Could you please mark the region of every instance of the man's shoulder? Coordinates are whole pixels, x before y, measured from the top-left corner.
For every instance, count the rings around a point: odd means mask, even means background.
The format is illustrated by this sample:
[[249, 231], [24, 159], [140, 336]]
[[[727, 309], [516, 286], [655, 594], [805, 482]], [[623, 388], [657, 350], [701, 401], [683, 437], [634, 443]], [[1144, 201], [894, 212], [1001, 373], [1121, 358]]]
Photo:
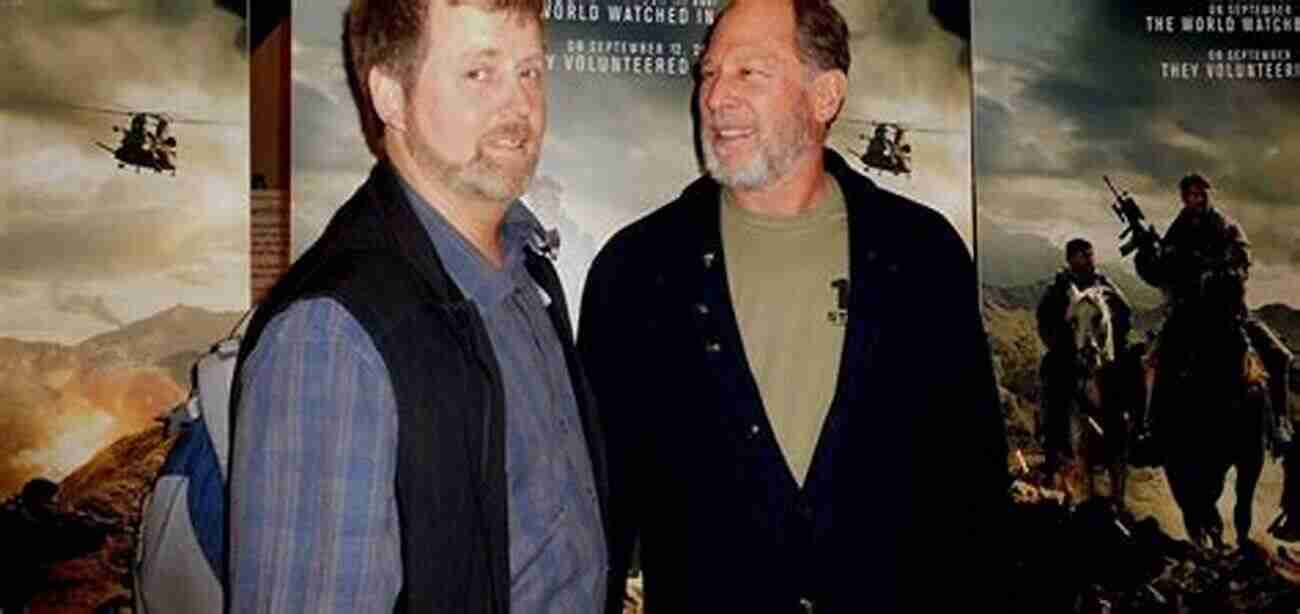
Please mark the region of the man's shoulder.
[[369, 332], [347, 307], [332, 297], [324, 296], [308, 296], [290, 302], [281, 310], [270, 318], [257, 340], [249, 360], [251, 365], [264, 364], [269, 360], [273, 362], [281, 352], [292, 352], [303, 355], [333, 356], [336, 363], [342, 364], [339, 359], [347, 358], [346, 362], [359, 364], [377, 372], [383, 372], [383, 361]]
[[369, 310], [380, 309], [387, 303], [391, 309], [404, 304], [396, 294], [419, 282], [419, 277], [409, 262], [389, 250], [364, 248], [343, 248], [334, 250], [310, 251], [297, 261], [272, 292], [274, 299], [271, 303], [280, 305], [279, 311], [302, 299], [314, 297], [328, 297], [345, 306], [359, 317], [358, 309], [369, 306]]
[[896, 252], [904, 260], [915, 264], [919, 262], [927, 267], [949, 268], [973, 266], [973, 257], [965, 240], [948, 217], [935, 208], [906, 196], [870, 184], [869, 190], [855, 194], [846, 193], [848, 207], [858, 209], [855, 215], [863, 220], [859, 223], [850, 225], [857, 236], [852, 237], [852, 241], [860, 241]]
[[264, 330], [263, 338], [282, 341], [311, 343], [335, 339], [358, 340], [368, 340], [369, 336], [361, 324], [348, 308], [333, 297], [325, 296], [307, 296], [291, 302], [269, 320]]
[[1063, 268], [1056, 271], [1047, 283], [1049, 293], [1063, 291], [1070, 286], [1075, 284], [1075, 279], [1073, 274], [1067, 268]]
[[[312, 330], [329, 335], [349, 331], [366, 333], [366, 339], [378, 339], [390, 327], [403, 320], [402, 315], [419, 305], [410, 296], [418, 290], [421, 279], [414, 267], [397, 252], [386, 248], [379, 242], [349, 242], [348, 226], [336, 222], [358, 214], [353, 210], [341, 210], [328, 230], [300, 256], [276, 284], [258, 309], [266, 314], [257, 319], [267, 323], [263, 335], [270, 332], [273, 322], [295, 323], [300, 331]], [[327, 323], [331, 326], [328, 330], [320, 328]]]
[[828, 148], [825, 157], [826, 170], [838, 182], [848, 207], [856, 208], [870, 218], [869, 227], [878, 228], [881, 233], [897, 236], [901, 231], [919, 233], [918, 237], [907, 237], [912, 240], [935, 241], [965, 244], [949, 219], [937, 209], [910, 197], [878, 185], [869, 178], [848, 165], [843, 156]]
[[1039, 305], [1040, 309], [1046, 309], [1059, 303], [1066, 300], [1068, 293], [1068, 289], [1074, 284], [1073, 278], [1068, 269], [1061, 269], [1044, 282], [1044, 289], [1040, 298]]
[[1226, 239], [1231, 242], [1244, 244], [1248, 243], [1245, 233], [1241, 225], [1228, 214], [1217, 208], [1212, 210], [1219, 216], [1223, 230], [1223, 234]]

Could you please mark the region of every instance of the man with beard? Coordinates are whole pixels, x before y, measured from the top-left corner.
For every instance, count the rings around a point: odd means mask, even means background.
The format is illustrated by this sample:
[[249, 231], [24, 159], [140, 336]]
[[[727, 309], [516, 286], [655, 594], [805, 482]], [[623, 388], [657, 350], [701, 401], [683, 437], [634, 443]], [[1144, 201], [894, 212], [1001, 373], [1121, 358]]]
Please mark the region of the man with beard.
[[1097, 271], [1093, 246], [1087, 239], [1075, 238], [1066, 243], [1066, 267], [1058, 272], [1039, 303], [1036, 312], [1038, 334], [1047, 350], [1040, 367], [1044, 400], [1043, 415], [1044, 444], [1047, 455], [1046, 471], [1052, 475], [1072, 453], [1069, 437], [1069, 414], [1070, 395], [1081, 374], [1076, 372], [1074, 331], [1064, 317], [1070, 305], [1070, 288], [1080, 292], [1096, 286], [1104, 288], [1111, 317], [1114, 354], [1117, 360], [1126, 360], [1127, 337], [1131, 326], [1131, 308], [1121, 291], [1104, 275]]
[[1007, 445], [990, 353], [979, 310], [975, 268], [962, 239], [938, 212], [874, 186], [823, 143], [845, 100], [850, 59], [847, 25], [828, 0], [739, 0], [728, 5], [713, 27], [697, 71], [698, 134], [708, 175], [691, 184], [678, 199], [617, 233], [596, 257], [584, 292], [579, 348], [591, 376], [610, 449], [613, 576], [610, 594], [619, 594], [637, 542], [648, 610], [666, 612], [859, 612], [999, 610], [994, 594], [1008, 585], [996, 538], [1008, 507]]
[[[1165, 406], [1171, 389], [1164, 387], [1190, 377], [1195, 360], [1217, 361], [1209, 375], [1223, 378], [1218, 384], [1226, 391], [1244, 386], [1240, 357], [1253, 348], [1267, 369], [1271, 413], [1265, 432], [1267, 442], [1276, 455], [1285, 454], [1286, 477], [1282, 505], [1287, 521], [1278, 527], [1280, 538], [1300, 540], [1300, 480], [1294, 474], [1300, 473], [1295, 448], [1291, 443], [1293, 428], [1289, 408], [1289, 376], [1291, 352], [1265, 323], [1251, 315], [1244, 299], [1252, 261], [1246, 236], [1239, 225], [1211, 202], [1209, 181], [1198, 174], [1189, 174], [1178, 183], [1183, 207], [1158, 246], [1139, 251], [1134, 265], [1145, 282], [1161, 289], [1167, 298], [1168, 316], [1160, 331], [1156, 349], [1158, 372], [1152, 411], [1145, 429], [1150, 431], [1165, 411], [1176, 412], [1179, 408]], [[1211, 327], [1218, 324], [1229, 334], [1214, 335]]]
[[537, 165], [545, 124], [545, 64], [539, 0], [355, 0], [345, 18], [349, 76], [369, 147], [378, 159], [370, 176], [260, 306], [242, 346], [236, 384], [230, 520], [230, 599], [233, 612], [370, 612], [374, 611], [592, 614], [603, 609], [608, 571], [603, 512], [605, 473], [602, 442], [585, 379], [578, 367], [563, 292], [548, 257], [553, 251], [535, 218], [518, 200]]
[[[1192, 367], [1193, 356], [1223, 357], [1229, 367], [1224, 374], [1231, 378], [1224, 385], [1241, 385], [1238, 357], [1249, 348], [1255, 349], [1269, 370], [1271, 404], [1276, 410], [1273, 438], [1276, 444], [1289, 440], [1290, 422], [1286, 415], [1287, 399], [1286, 381], [1290, 354], [1275, 333], [1250, 313], [1245, 301], [1246, 287], [1252, 262], [1246, 235], [1239, 225], [1211, 202], [1209, 181], [1198, 174], [1189, 174], [1180, 181], [1179, 189], [1183, 207], [1158, 245], [1139, 251], [1135, 263], [1137, 271], [1144, 281], [1162, 290], [1166, 297], [1168, 316], [1160, 332], [1155, 351], [1162, 378], [1184, 378]], [[1206, 323], [1223, 322], [1233, 333], [1226, 337], [1227, 345], [1205, 349], [1198, 341], [1207, 335]]]

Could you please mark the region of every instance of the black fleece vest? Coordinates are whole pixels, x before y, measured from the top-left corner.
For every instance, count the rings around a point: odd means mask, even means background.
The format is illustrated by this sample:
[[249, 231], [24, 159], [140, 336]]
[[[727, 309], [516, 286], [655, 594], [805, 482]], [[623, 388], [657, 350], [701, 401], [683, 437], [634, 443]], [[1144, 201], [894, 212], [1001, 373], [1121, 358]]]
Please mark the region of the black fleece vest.
[[[398, 407], [397, 489], [404, 585], [396, 607], [399, 612], [509, 613], [508, 494], [505, 470], [505, 405], [500, 373], [483, 320], [444, 271], [434, 248], [386, 162], [377, 164], [369, 179], [336, 214], [320, 239], [296, 262], [259, 307], [241, 347], [240, 369], [268, 321], [298, 299], [329, 297], [339, 302], [367, 331], [387, 367]], [[602, 437], [594, 420], [591, 396], [577, 360], [561, 286], [550, 262], [530, 252], [526, 266], [534, 278], [554, 300], [548, 310], [564, 348], [592, 460], [598, 494], [603, 508], [607, 490]], [[238, 376], [231, 407], [238, 407]]]

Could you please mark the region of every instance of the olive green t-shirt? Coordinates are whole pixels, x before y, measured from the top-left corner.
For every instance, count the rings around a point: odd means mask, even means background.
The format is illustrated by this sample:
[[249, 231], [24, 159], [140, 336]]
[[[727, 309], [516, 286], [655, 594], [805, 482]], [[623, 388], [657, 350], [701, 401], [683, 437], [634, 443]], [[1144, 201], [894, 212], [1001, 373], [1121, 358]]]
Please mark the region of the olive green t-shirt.
[[849, 272], [847, 211], [844, 196], [836, 181], [829, 176], [814, 208], [791, 218], [767, 217], [739, 208], [725, 190], [722, 197], [721, 226], [726, 271], [745, 354], [779, 445], [797, 482], [802, 486], [834, 394], [846, 326]]

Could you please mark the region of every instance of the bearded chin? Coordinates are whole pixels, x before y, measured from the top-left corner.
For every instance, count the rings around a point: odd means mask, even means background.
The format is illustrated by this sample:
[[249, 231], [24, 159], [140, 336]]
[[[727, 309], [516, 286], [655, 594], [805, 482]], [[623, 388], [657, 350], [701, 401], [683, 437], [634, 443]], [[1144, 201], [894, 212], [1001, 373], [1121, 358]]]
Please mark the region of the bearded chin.
[[766, 151], [761, 151], [752, 155], [748, 161], [730, 168], [724, 165], [718, 158], [712, 144], [708, 143], [704, 148], [706, 170], [719, 183], [730, 188], [746, 190], [759, 188], [767, 184], [772, 173], [771, 161]]
[[451, 162], [415, 138], [407, 136], [407, 147], [418, 165], [456, 193], [465, 194], [477, 199], [498, 202], [510, 202], [522, 196], [538, 164], [538, 156], [532, 156], [520, 169], [502, 167], [480, 149], [476, 150], [474, 157], [462, 164]]
[[499, 165], [480, 150], [469, 162], [458, 168], [453, 177], [453, 185], [476, 194], [483, 199], [503, 202], [516, 200], [524, 193], [538, 163], [537, 156], [531, 157], [523, 167], [516, 170]]
[[810, 143], [811, 135], [805, 126], [798, 125], [791, 128], [791, 132], [783, 138], [764, 140], [748, 159], [728, 167], [717, 156], [712, 142], [707, 140], [703, 146], [706, 171], [719, 183], [732, 189], [747, 190], [762, 188], [787, 175], [795, 166], [804, 148]]

